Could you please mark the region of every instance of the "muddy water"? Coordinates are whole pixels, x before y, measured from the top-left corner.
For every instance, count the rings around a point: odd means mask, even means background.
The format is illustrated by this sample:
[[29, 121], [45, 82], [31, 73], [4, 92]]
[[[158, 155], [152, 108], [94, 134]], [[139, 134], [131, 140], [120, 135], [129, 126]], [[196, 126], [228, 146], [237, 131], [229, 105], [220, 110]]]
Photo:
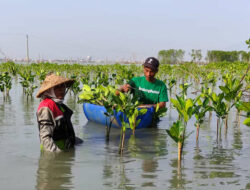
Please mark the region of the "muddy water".
[[[56, 155], [51, 153], [40, 154], [37, 124], [35, 114], [39, 103], [38, 99], [28, 99], [22, 95], [21, 86], [16, 82], [8, 100], [4, 101], [1, 93], [0, 98], [0, 189], [124, 189], [220, 189], [224, 188], [231, 189], [250, 189], [250, 129], [242, 124], [242, 118], [240, 126], [235, 125], [235, 112], [230, 113], [228, 130], [226, 135], [223, 127], [220, 141], [216, 142], [216, 116], [206, 122], [200, 131], [200, 139], [198, 147], [195, 141], [195, 132], [186, 141], [181, 169], [178, 169], [177, 158], [177, 145], [167, 135], [165, 129], [169, 128], [170, 124], [178, 118], [175, 110], [169, 110], [167, 115], [161, 121], [157, 129], [145, 129], [137, 130], [135, 138], [127, 133], [125, 153], [121, 158], [118, 154], [119, 130], [112, 129], [109, 143], [105, 143], [105, 127], [86, 120], [82, 110], [82, 105], [78, 105], [73, 97], [67, 95], [66, 104], [75, 111], [72, 120], [77, 136], [83, 139], [84, 143], [76, 147], [72, 151]], [[194, 118], [188, 124], [188, 132], [195, 131]]]

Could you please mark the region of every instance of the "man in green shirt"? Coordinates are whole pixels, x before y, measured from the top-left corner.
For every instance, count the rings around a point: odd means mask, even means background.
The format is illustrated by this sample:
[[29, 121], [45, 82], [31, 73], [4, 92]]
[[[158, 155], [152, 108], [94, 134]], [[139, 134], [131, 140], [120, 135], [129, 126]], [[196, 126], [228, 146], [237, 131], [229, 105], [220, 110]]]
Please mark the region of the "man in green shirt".
[[144, 76], [139, 77], [135, 77], [130, 80], [128, 84], [121, 86], [120, 90], [123, 92], [127, 92], [131, 90], [135, 95], [139, 97], [140, 100], [143, 104], [139, 107], [152, 107], [152, 106], [156, 107], [157, 103], [159, 104], [159, 108], [163, 108], [166, 107], [166, 103], [168, 100], [167, 90], [166, 85], [162, 81], [155, 78], [156, 73], [158, 72], [159, 62], [156, 58], [152, 57], [148, 57], [143, 64]]

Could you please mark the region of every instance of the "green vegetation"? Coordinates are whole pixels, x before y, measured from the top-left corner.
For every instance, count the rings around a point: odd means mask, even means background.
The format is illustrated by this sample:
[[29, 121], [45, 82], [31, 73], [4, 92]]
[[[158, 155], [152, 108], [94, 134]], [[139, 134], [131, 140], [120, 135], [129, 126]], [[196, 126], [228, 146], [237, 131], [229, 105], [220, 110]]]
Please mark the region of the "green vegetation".
[[[109, 86], [105, 87], [101, 85], [97, 87], [91, 88], [90, 86], [84, 85], [83, 88], [82, 92], [79, 96], [81, 100], [79, 101], [82, 102], [87, 102], [95, 104], [104, 106], [105, 107], [107, 111], [106, 116], [110, 117], [110, 121], [112, 121], [111, 116], [113, 118], [115, 111], [116, 113], [120, 112], [124, 113], [120, 115], [120, 119], [122, 124], [121, 129], [120, 151], [118, 151], [122, 154], [124, 147], [124, 143], [126, 131], [127, 128], [129, 128], [133, 131], [133, 135], [135, 132], [135, 128], [139, 125], [140, 121], [137, 117], [146, 113], [148, 109], [137, 109], [141, 102], [138, 102], [137, 98], [131, 94], [130, 93], [124, 94], [122, 92], [116, 93], [116, 88]], [[107, 132], [107, 139], [109, 139], [109, 135], [111, 124], [113, 122], [110, 122], [109, 126], [106, 126]]]
[[[249, 63], [237, 61], [235, 62], [215, 62], [204, 65], [200, 65], [193, 63], [187, 63], [171, 65], [167, 64], [161, 64], [157, 77], [166, 83], [169, 91], [169, 95], [174, 108], [180, 115], [179, 119], [171, 126], [166, 126], [169, 128], [168, 133], [172, 138], [178, 142], [184, 143], [187, 136], [185, 131], [189, 126], [188, 122], [191, 117], [196, 117], [196, 123], [197, 133], [196, 137], [197, 141], [200, 127], [206, 118], [206, 112], [214, 112], [218, 118], [218, 122], [221, 120], [225, 120], [225, 127], [227, 127], [227, 115], [233, 109], [238, 111], [238, 117], [242, 116], [245, 117], [244, 125], [249, 126], [250, 107], [248, 101], [250, 84]], [[130, 65], [121, 65], [117, 64], [111, 65], [94, 65], [64, 64], [42, 63], [25, 65], [9, 62], [0, 64], [0, 88], [4, 97], [11, 91], [13, 81], [21, 84], [24, 92], [27, 97], [33, 97], [35, 91], [44, 79], [47, 74], [53, 72], [59, 75], [75, 79], [75, 83], [70, 90], [74, 97], [78, 98], [81, 89], [83, 88], [83, 94], [80, 95], [81, 103], [84, 101], [102, 105], [107, 109], [107, 116], [112, 119], [114, 111], [122, 111], [128, 118], [120, 118], [124, 122], [121, 131], [121, 139], [120, 148], [122, 151], [124, 144], [121, 140], [126, 136], [122, 136], [128, 128], [134, 130], [138, 124], [137, 116], [145, 112], [137, 109], [140, 103], [130, 94], [115, 94], [115, 89], [128, 81], [134, 76], [143, 75], [141, 65], [132, 64]], [[161, 115], [167, 110], [157, 110], [156, 115]], [[111, 127], [107, 126], [107, 137]], [[179, 131], [174, 134], [170, 131]], [[218, 130], [221, 130], [218, 124]], [[176, 99], [171, 98], [176, 96]], [[169, 109], [172, 109], [170, 105]]]
[[[217, 62], [215, 63], [224, 62], [237, 62], [237, 61], [250, 63], [250, 52], [242, 51], [232, 51], [212, 50], [208, 50], [207, 53], [205, 60], [209, 63]], [[158, 53], [158, 57], [161, 63], [164, 64], [178, 64], [183, 62], [184, 54], [185, 56], [185, 51], [180, 49], [178, 50], [174, 49], [171, 49], [167, 50], [160, 50]], [[192, 57], [191, 62], [196, 63], [201, 63], [202, 55], [201, 50], [198, 50], [192, 49], [190, 53], [188, 54]], [[247, 39], [246, 43], [250, 48], [250, 43]]]

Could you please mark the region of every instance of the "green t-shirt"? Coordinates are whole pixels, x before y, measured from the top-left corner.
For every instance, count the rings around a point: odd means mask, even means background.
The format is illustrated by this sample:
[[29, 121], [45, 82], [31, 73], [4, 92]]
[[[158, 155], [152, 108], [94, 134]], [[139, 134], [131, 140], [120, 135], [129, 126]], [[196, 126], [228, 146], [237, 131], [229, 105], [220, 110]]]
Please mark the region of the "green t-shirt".
[[130, 80], [129, 83], [132, 88], [132, 92], [136, 95], [134, 96], [138, 96], [140, 100], [143, 104], [155, 104], [161, 102], [167, 102], [168, 100], [167, 89], [165, 83], [157, 79], [153, 82], [150, 82], [146, 80], [145, 76], [141, 76], [143, 77], [135, 77]]

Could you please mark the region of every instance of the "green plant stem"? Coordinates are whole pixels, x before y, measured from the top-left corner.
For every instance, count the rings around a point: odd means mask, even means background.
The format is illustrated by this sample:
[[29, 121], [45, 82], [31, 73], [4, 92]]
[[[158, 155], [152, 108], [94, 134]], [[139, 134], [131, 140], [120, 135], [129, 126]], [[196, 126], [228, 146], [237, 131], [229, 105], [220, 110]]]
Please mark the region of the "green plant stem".
[[178, 161], [181, 161], [182, 156], [181, 158], [182, 152], [182, 147], [183, 143], [179, 141], [178, 144]]
[[125, 137], [125, 132], [122, 128], [121, 139], [120, 152], [119, 152], [122, 157], [123, 154], [124, 145]]
[[196, 131], [196, 143], [198, 143], [199, 137], [199, 124], [197, 122], [196, 127], [197, 130]]
[[227, 133], [228, 125], [228, 114], [225, 119], [225, 129]]
[[220, 119], [218, 116], [217, 121], [217, 134], [216, 132], [217, 136], [217, 143], [218, 141], [218, 136], [219, 132], [218, 134], [219, 127]]

